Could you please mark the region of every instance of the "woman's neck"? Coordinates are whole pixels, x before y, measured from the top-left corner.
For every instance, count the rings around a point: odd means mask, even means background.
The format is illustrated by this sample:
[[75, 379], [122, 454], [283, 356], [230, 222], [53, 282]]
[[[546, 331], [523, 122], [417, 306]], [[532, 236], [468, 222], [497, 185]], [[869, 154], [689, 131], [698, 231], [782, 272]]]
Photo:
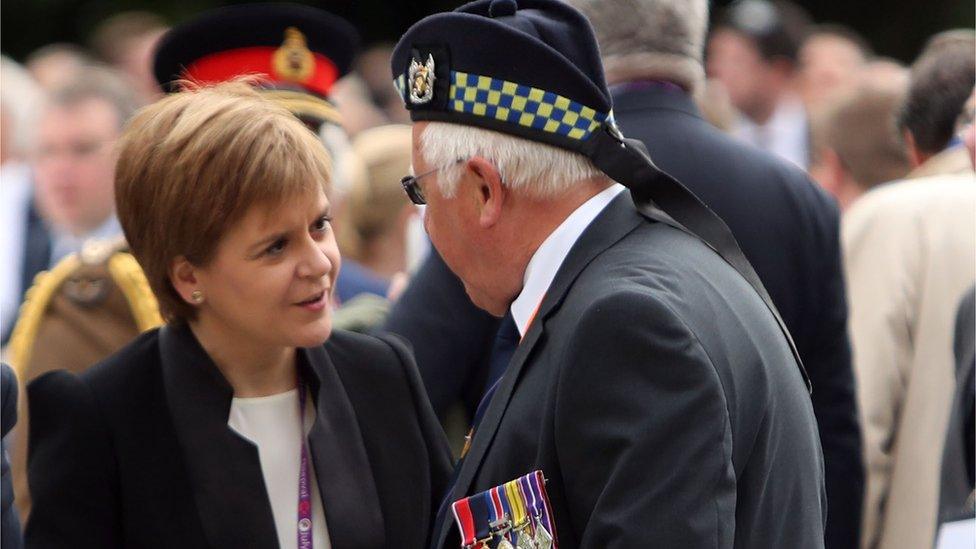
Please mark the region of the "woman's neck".
[[241, 337], [230, 337], [204, 322], [199, 320], [190, 323], [190, 327], [199, 342], [233, 389], [235, 397], [242, 398], [260, 397], [283, 393], [295, 388], [297, 383], [295, 358], [296, 354], [295, 348], [262, 346], [247, 342]]

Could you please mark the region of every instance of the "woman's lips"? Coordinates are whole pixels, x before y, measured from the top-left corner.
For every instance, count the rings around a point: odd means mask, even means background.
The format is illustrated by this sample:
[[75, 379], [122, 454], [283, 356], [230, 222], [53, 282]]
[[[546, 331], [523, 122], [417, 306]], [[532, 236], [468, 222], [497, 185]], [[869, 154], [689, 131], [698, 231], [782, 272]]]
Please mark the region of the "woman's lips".
[[306, 300], [295, 304], [309, 311], [321, 311], [326, 307], [328, 291], [323, 291]]

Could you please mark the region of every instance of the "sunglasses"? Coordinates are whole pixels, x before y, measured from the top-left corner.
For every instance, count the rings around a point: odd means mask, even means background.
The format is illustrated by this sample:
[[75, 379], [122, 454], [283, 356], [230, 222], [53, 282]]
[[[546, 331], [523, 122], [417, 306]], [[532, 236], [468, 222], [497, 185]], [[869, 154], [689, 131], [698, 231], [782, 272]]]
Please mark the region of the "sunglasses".
[[450, 165], [432, 169], [419, 175], [410, 175], [406, 176], [401, 179], [401, 184], [404, 190], [414, 205], [426, 205], [427, 202], [422, 190], [418, 183], [420, 179], [434, 173], [464, 161], [464, 158], [460, 158]]

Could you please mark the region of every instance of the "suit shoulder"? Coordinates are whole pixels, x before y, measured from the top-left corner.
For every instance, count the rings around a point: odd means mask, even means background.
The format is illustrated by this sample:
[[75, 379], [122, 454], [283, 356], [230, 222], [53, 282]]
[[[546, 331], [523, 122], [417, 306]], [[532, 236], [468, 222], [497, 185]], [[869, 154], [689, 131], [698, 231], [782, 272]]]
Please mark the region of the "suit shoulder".
[[326, 350], [336, 367], [344, 376], [349, 372], [369, 378], [379, 376], [389, 377], [391, 376], [402, 377], [401, 355], [408, 352], [402, 342], [397, 341], [391, 336], [385, 335], [380, 337], [344, 330], [334, 330], [325, 345]]
[[78, 378], [87, 384], [98, 394], [117, 398], [130, 393], [136, 382], [146, 377], [154, 367], [158, 368], [161, 362], [158, 343], [159, 339], [159, 329], [153, 329], [140, 335], [124, 347], [80, 374]]

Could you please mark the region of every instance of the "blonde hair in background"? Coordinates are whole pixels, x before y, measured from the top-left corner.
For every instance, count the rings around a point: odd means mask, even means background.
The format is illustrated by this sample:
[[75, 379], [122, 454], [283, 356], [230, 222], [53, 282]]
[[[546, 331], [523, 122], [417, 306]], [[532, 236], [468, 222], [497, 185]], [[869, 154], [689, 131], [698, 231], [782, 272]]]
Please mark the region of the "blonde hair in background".
[[287, 110], [262, 96], [247, 83], [254, 79], [240, 79], [210, 87], [185, 86], [185, 91], [167, 97], [137, 112], [120, 139], [115, 185], [118, 217], [130, 246], [159, 301], [161, 313], [167, 321], [194, 319], [195, 310], [183, 301], [170, 282], [169, 271], [173, 259], [182, 256], [195, 265], [205, 266], [212, 258], [224, 233], [254, 205], [272, 212], [297, 200], [311, 200], [319, 190], [328, 191], [332, 163], [318, 138]]
[[447, 197], [452, 197], [465, 166], [456, 160], [480, 156], [491, 162], [499, 172], [504, 185], [510, 189], [522, 191], [533, 197], [543, 199], [556, 197], [580, 181], [597, 177], [606, 177], [585, 156], [549, 145], [477, 127], [431, 121], [421, 135], [421, 152], [429, 166], [444, 169], [438, 179], [442, 193]]
[[344, 255], [362, 263], [369, 261], [370, 244], [378, 238], [396, 229], [401, 212], [411, 205], [399, 183], [400, 178], [408, 173], [411, 165], [411, 127], [406, 125], [388, 125], [369, 129], [360, 133], [352, 140], [352, 150], [364, 167], [364, 177], [353, 183], [346, 196], [342, 217], [337, 219], [339, 242]]

